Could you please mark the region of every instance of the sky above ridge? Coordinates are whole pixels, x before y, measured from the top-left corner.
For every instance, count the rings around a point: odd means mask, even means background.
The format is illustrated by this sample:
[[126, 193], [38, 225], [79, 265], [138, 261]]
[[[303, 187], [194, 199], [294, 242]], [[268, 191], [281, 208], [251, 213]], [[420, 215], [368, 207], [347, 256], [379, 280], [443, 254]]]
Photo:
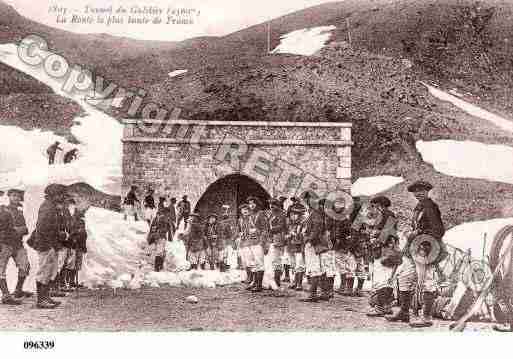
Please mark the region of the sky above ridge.
[[[197, 36], [221, 36], [296, 11], [331, 1], [327, 0], [261, 0], [255, 1], [247, 0], [100, 0], [25, 0], [3, 0], [11, 5], [23, 16], [46, 25], [78, 33], [106, 33], [115, 35], [147, 40], [178, 41]], [[112, 24], [108, 25], [95, 22], [91, 24], [71, 23], [72, 15], [92, 16], [96, 18], [98, 14], [89, 11], [93, 9], [106, 8], [112, 5], [114, 16], [116, 10], [121, 6], [127, 10], [123, 24]], [[163, 24], [127, 24], [128, 16], [132, 14], [142, 16], [138, 11], [144, 11], [144, 7], [154, 9], [158, 7], [164, 11], [160, 16], [163, 20]], [[182, 15], [180, 19], [193, 20], [193, 24], [167, 24], [168, 8], [172, 17], [175, 9], [188, 9], [188, 15]], [[58, 23], [56, 8], [67, 8], [67, 23]], [[154, 11], [149, 16], [153, 19]], [[101, 15], [108, 17], [109, 13]]]

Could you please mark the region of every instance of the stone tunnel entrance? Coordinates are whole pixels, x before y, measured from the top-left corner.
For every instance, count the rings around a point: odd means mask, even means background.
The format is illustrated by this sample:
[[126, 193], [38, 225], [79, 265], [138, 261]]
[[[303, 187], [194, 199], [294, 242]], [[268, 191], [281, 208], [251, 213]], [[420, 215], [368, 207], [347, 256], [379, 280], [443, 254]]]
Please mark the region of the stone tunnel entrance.
[[196, 204], [195, 209], [203, 218], [212, 213], [219, 215], [223, 212], [222, 206], [226, 204], [230, 206], [230, 214], [234, 217], [238, 217], [238, 207], [250, 196], [254, 196], [260, 199], [262, 206], [266, 204], [270, 197], [268, 193], [259, 183], [247, 176], [238, 174], [231, 174], [216, 181], [209, 185]]

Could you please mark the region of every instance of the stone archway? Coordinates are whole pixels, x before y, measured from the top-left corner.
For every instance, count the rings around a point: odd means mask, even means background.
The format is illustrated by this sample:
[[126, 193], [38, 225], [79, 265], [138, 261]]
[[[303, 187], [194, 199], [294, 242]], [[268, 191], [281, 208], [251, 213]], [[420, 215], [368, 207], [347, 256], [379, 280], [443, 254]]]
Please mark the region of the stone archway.
[[257, 182], [251, 178], [247, 176], [239, 174], [230, 174], [216, 181], [209, 185], [196, 204], [195, 209], [203, 218], [210, 213], [218, 214], [222, 213], [222, 206], [227, 203], [230, 207], [230, 215], [237, 216], [238, 212], [238, 208], [250, 195], [258, 197], [262, 204], [266, 204], [270, 197], [269, 193]]

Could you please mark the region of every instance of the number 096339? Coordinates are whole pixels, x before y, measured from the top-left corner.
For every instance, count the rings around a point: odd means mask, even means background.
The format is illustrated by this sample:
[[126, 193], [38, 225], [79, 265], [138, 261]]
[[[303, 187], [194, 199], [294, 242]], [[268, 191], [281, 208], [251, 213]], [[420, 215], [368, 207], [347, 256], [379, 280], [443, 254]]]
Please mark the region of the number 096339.
[[53, 340], [43, 341], [33, 341], [27, 340], [29, 341], [24, 341], [24, 349], [31, 350], [45, 350], [52, 349], [56, 346]]

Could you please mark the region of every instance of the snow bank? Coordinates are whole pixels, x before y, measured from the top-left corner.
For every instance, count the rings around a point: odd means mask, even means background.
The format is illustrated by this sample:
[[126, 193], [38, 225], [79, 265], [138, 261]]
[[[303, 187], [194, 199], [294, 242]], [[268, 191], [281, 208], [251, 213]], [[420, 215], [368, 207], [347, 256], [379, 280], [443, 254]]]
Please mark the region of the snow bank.
[[281, 36], [281, 43], [270, 53], [287, 53], [308, 56], [312, 55], [323, 48], [331, 36], [330, 32], [336, 28], [335, 26], [321, 26], [318, 27], [296, 30]]
[[508, 225], [513, 224], [513, 218], [497, 218], [499, 219], [494, 219], [482, 221], [468, 222], [454, 227], [447, 231], [444, 237], [444, 242], [465, 251], [470, 249], [473, 257], [477, 259], [481, 259], [483, 250], [484, 240], [484, 234], [486, 234], [487, 239], [485, 249], [485, 255], [488, 255], [490, 250], [493, 239], [499, 230]]
[[376, 176], [374, 177], [361, 177], [356, 181], [352, 184], [351, 191], [353, 196], [371, 196], [384, 191], [404, 181], [403, 177], [385, 176]]
[[[104, 186], [114, 181], [119, 183], [121, 178], [122, 148], [121, 144], [122, 132], [122, 126], [119, 122], [90, 105], [86, 100], [84, 94], [77, 94], [63, 91], [63, 85], [65, 78], [57, 79], [50, 76], [40, 67], [33, 67], [24, 63], [17, 55], [17, 46], [13, 44], [0, 44], [0, 61], [46, 84], [57, 94], [77, 102], [88, 115], [74, 119], [79, 124], [72, 126], [71, 131], [82, 145], [78, 146], [80, 153], [79, 159], [69, 166], [61, 166], [67, 168], [38, 168], [28, 171], [21, 167], [17, 167], [15, 173], [10, 170], [11, 181], [16, 180], [29, 185], [57, 180], [61, 177], [65, 180], [85, 181], [102, 190]], [[36, 135], [40, 140], [32, 142], [30, 154], [21, 153], [24, 159], [17, 158], [11, 154], [8, 159], [9, 163], [25, 163], [37, 166], [41, 163], [44, 167], [46, 153], [48, 135]], [[18, 133], [17, 135], [5, 138], [10, 146], [13, 141], [13, 148], [19, 148], [19, 141], [27, 141], [27, 134]], [[50, 56], [52, 52], [45, 52], [43, 56]], [[67, 143], [64, 147], [71, 147]], [[89, 96], [93, 95], [92, 90]]]
[[169, 73], [168, 76], [172, 78], [173, 77], [180, 76], [178, 75], [184, 74], [188, 72], [189, 71], [185, 69], [183, 70], [176, 70]]
[[508, 183], [513, 183], [513, 167], [504, 164], [513, 163], [513, 147], [502, 145], [490, 145], [477, 142], [469, 141], [439, 140], [430, 142], [418, 141], [416, 146], [425, 161], [432, 164], [437, 171], [451, 176], [467, 178], [475, 178]]
[[430, 94], [439, 99], [443, 101], [449, 102], [460, 109], [471, 115], [485, 120], [491, 122], [497, 126], [505, 130], [509, 131], [513, 131], [513, 123], [512, 121], [499, 116], [461, 99], [455, 96], [445, 92], [435, 87], [429, 85], [425, 83], [421, 83], [427, 87]]

